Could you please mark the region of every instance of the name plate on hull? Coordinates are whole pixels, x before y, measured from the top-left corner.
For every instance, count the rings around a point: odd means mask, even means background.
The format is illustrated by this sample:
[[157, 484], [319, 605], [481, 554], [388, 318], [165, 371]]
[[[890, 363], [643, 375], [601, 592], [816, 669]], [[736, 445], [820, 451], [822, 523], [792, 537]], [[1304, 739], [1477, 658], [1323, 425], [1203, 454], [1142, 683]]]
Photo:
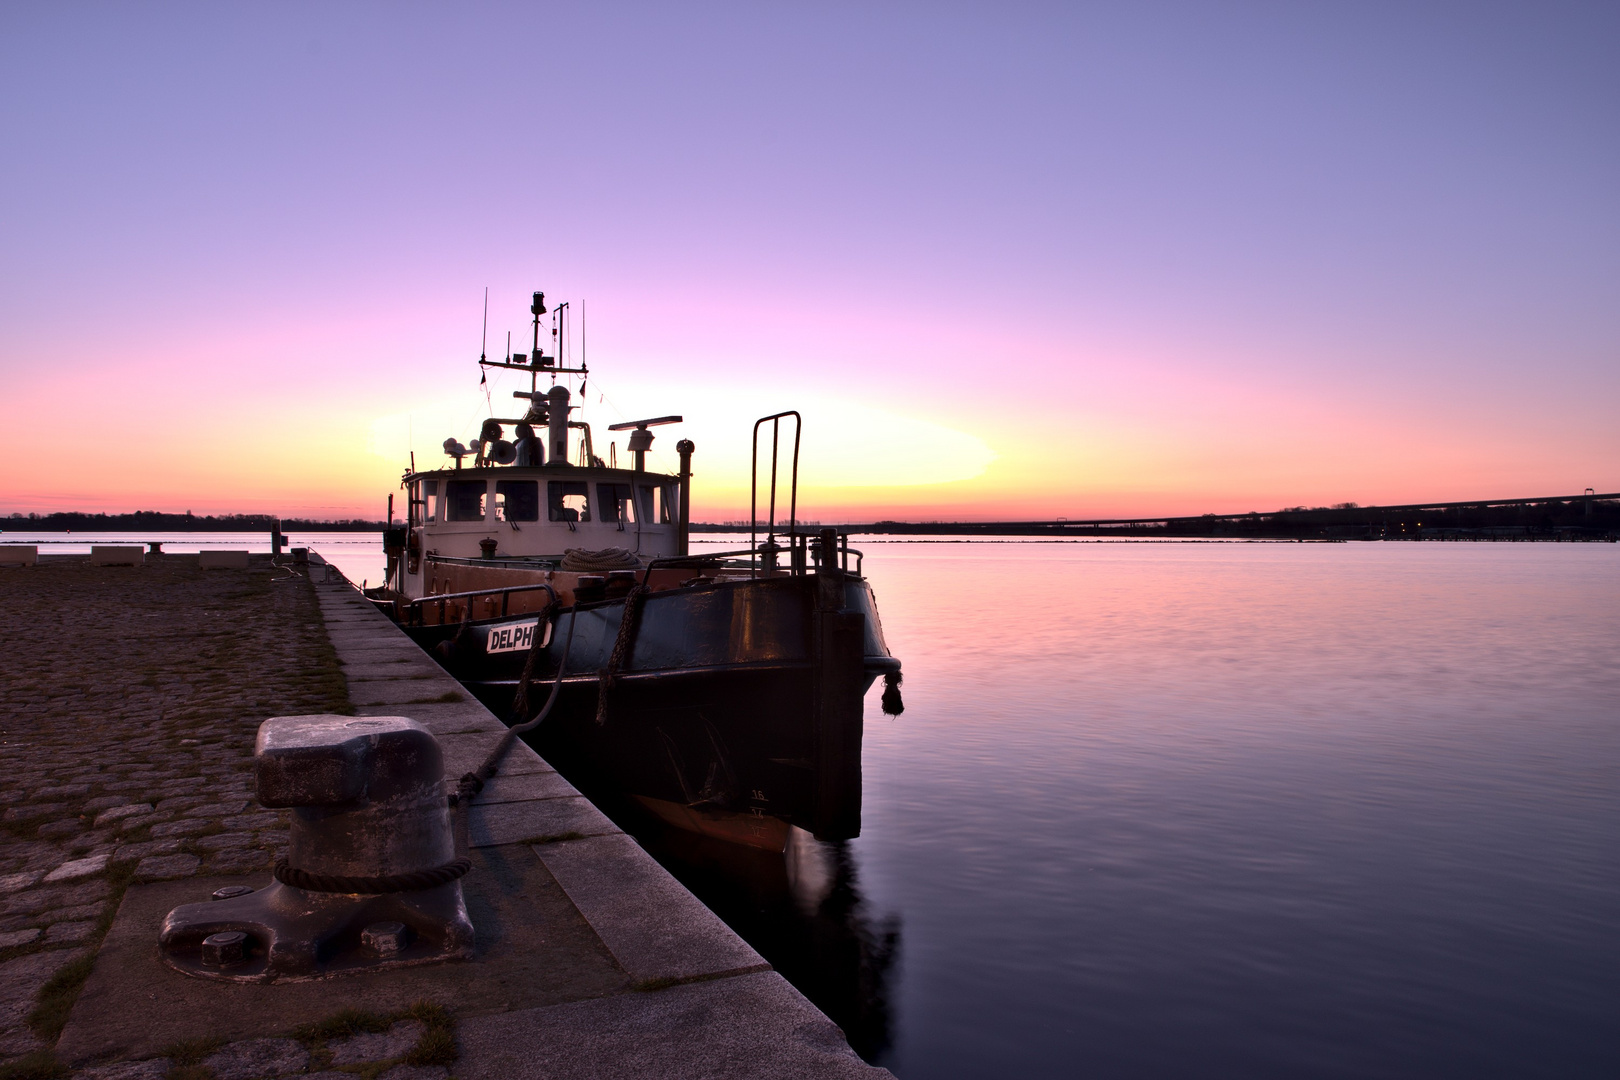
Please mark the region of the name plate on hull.
[[[538, 618], [526, 621], [490, 627], [487, 631], [485, 645], [485, 652], [490, 655], [529, 650], [534, 644], [534, 636], [540, 624]], [[539, 646], [544, 647], [549, 645], [551, 626], [549, 620], [539, 632], [543, 635]]]

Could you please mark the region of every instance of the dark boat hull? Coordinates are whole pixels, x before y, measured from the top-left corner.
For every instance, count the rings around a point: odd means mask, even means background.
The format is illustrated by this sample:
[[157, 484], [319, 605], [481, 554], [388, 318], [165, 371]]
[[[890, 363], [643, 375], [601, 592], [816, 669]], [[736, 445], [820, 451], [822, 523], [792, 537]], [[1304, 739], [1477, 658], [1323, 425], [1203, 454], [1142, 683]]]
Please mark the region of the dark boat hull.
[[638, 797], [681, 806], [779, 818], [827, 840], [859, 835], [864, 694], [876, 675], [899, 667], [885, 647], [870, 590], [863, 580], [838, 573], [723, 582], [646, 594], [634, 617], [618, 667], [604, 679], [625, 617], [624, 600], [588, 604], [559, 613], [547, 641], [533, 616], [404, 629], [497, 715], [515, 722], [513, 702], [530, 648], [540, 649], [531, 667], [530, 712], [540, 707], [567, 647], [568, 658], [557, 705], [528, 741], [575, 784], [598, 801]]

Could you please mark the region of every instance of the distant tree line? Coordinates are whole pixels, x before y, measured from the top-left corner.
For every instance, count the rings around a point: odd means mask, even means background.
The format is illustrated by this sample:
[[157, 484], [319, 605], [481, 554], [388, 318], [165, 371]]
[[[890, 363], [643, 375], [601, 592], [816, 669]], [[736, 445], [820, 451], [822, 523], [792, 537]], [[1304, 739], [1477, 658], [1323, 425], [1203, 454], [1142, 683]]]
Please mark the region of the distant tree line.
[[117, 514], [69, 512], [13, 514], [0, 519], [0, 529], [25, 529], [41, 531], [130, 531], [269, 532], [278, 522], [283, 532], [304, 531], [379, 531], [386, 527], [382, 521], [360, 519], [316, 520], [297, 518], [280, 518], [264, 514], [238, 514], [198, 516], [188, 512], [182, 514], [151, 511], [139, 511], [131, 513]]
[[[908, 522], [885, 520], [867, 524], [840, 524], [837, 531], [858, 534], [988, 536], [1218, 538], [1288, 539], [1551, 540], [1615, 539], [1620, 536], [1620, 500], [1576, 497], [1492, 506], [1451, 504], [1423, 507], [1362, 507], [1350, 501], [1321, 507], [1296, 506], [1268, 512], [1171, 518], [1102, 521]], [[735, 526], [694, 524], [692, 532], [734, 531]]]

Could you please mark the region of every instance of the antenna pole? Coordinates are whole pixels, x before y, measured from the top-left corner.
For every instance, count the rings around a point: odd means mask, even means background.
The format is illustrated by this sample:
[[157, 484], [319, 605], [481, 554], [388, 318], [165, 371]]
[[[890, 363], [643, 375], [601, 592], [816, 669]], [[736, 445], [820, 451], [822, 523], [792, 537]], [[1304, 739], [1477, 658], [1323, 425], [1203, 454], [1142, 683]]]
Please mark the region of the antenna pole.
[[480, 362], [483, 363], [487, 358], [487, 312], [488, 288], [486, 285], [484, 300], [483, 323], [483, 331], [481, 339], [481, 349]]

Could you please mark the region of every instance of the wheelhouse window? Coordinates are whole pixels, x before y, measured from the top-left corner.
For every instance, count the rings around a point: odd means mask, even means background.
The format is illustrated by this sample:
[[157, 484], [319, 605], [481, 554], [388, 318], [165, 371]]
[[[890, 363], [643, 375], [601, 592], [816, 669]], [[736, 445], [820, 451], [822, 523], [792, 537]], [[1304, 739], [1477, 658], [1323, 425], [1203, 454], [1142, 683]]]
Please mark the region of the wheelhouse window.
[[640, 519], [643, 523], [658, 522], [667, 525], [671, 520], [671, 512], [670, 488], [641, 485], [638, 490]]
[[532, 481], [507, 481], [497, 480], [496, 485], [496, 517], [498, 521], [517, 522], [531, 522], [539, 520], [538, 482]]
[[447, 521], [458, 522], [483, 521], [486, 517], [487, 482], [482, 480], [474, 481], [459, 481], [453, 480], [446, 483]]
[[591, 521], [588, 498], [588, 485], [583, 481], [549, 481], [548, 486], [548, 502], [549, 520], [557, 522]]
[[436, 522], [440, 516], [439, 480], [427, 480], [422, 482], [421, 487], [425, 522]]
[[635, 521], [630, 484], [625, 483], [598, 483], [598, 504], [602, 518], [605, 523], [616, 523], [622, 527], [625, 523]]
[[678, 517], [679, 497], [679, 484], [667, 484], [662, 486], [661, 521], [666, 524], [671, 523], [674, 518]]

